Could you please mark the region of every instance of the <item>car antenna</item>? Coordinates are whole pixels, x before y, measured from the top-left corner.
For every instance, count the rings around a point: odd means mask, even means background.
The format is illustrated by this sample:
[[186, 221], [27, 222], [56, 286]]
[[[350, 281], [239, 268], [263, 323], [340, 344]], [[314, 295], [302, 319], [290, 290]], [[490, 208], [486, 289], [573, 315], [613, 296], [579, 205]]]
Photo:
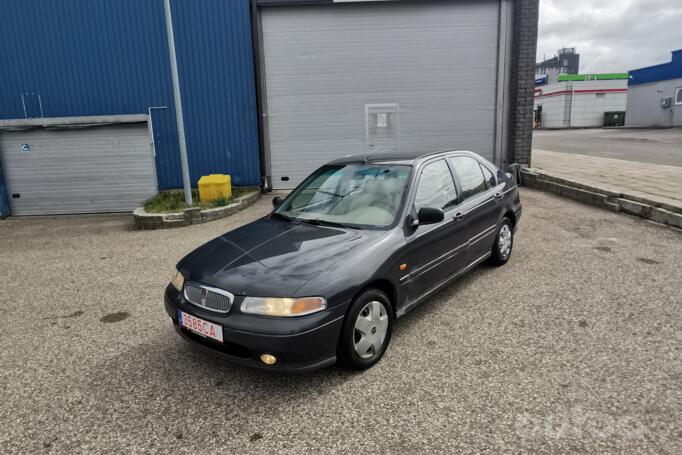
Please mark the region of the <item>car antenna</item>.
[[383, 144], [379, 144], [379, 145], [369, 152], [367, 156], [365, 157], [364, 162], [367, 163], [372, 157], [374, 153], [381, 150], [384, 146]]

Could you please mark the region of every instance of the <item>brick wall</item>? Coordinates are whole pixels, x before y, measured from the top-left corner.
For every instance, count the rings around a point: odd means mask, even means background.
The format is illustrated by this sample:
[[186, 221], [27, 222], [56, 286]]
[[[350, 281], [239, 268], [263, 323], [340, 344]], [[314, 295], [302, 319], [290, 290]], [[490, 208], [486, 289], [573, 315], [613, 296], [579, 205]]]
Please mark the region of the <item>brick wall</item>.
[[510, 126], [508, 140], [508, 154], [514, 162], [530, 167], [531, 159], [534, 82], [538, 26], [539, 0], [514, 0], [511, 77], [510, 76], [510, 113], [509, 118]]

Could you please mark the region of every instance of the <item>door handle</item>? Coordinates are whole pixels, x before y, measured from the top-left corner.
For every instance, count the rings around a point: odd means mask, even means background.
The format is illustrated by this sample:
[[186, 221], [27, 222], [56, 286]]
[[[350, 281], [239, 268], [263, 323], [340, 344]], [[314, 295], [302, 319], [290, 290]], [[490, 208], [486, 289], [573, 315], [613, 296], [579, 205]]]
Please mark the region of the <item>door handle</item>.
[[460, 211], [455, 213], [452, 218], [455, 220], [460, 220], [464, 218], [464, 213]]
[[498, 192], [494, 194], [494, 198], [497, 199], [503, 198], [502, 197], [502, 192]]

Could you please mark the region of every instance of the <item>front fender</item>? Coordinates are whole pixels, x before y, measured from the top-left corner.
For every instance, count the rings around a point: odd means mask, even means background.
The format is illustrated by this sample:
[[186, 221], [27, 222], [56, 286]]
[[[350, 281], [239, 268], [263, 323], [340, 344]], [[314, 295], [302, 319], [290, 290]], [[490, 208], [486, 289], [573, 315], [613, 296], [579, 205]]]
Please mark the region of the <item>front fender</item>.
[[343, 304], [348, 305], [353, 298], [363, 289], [373, 282], [381, 280], [389, 282], [395, 291], [396, 301], [393, 305], [399, 305], [400, 300], [399, 291], [399, 262], [402, 251], [405, 246], [405, 238], [401, 231], [395, 230], [380, 238], [370, 246], [360, 251], [356, 251], [350, 256], [342, 259], [332, 268], [323, 271], [303, 286], [297, 292], [297, 297], [321, 295], [327, 298], [329, 306]]

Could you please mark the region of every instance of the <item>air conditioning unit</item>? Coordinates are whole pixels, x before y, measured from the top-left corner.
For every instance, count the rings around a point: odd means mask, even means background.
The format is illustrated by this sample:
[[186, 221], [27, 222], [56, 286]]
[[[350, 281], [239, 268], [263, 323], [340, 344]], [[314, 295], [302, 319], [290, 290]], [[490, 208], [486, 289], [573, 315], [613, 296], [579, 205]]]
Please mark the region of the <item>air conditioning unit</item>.
[[668, 97], [660, 99], [660, 106], [663, 108], [670, 108], [672, 104], [672, 97]]

